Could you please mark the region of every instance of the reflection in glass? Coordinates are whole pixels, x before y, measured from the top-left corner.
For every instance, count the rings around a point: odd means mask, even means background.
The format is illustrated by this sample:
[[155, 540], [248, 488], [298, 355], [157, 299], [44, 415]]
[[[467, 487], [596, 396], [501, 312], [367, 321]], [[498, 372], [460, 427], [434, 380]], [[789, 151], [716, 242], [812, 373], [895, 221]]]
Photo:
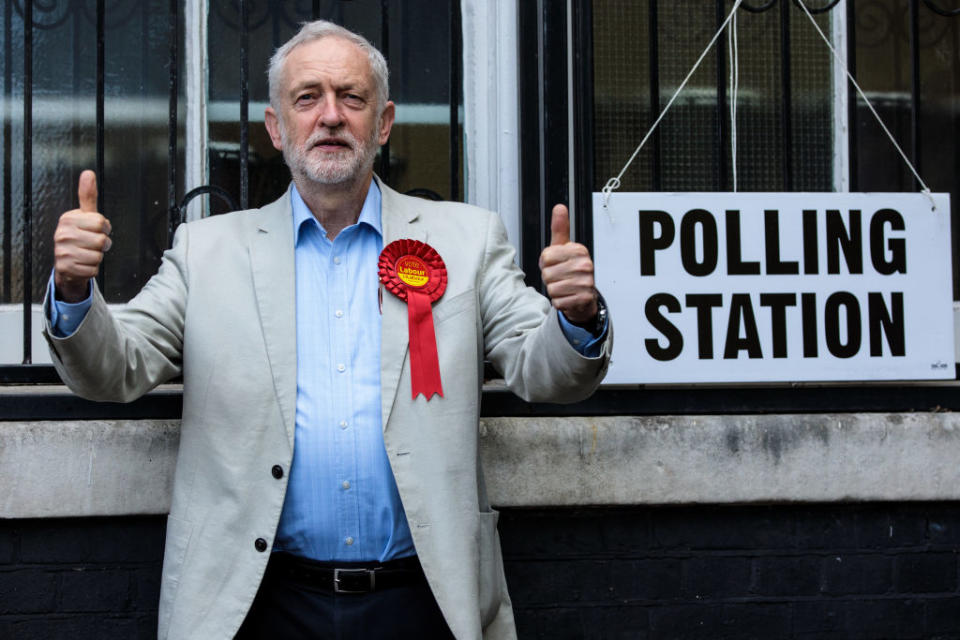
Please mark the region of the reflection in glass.
[[[2, 32], [3, 118], [3, 196], [4, 208], [3, 303], [16, 303], [23, 295], [22, 241], [23, 215], [23, 102], [25, 90], [32, 96], [32, 182], [33, 266], [32, 299], [41, 301], [52, 266], [52, 235], [60, 213], [77, 206], [76, 185], [81, 170], [96, 167], [96, 121], [97, 35], [92, 3], [34, 3], [32, 85], [24, 86], [24, 26], [21, 3], [6, 3]], [[104, 86], [104, 167], [99, 179], [103, 213], [113, 221], [114, 244], [104, 263], [104, 293], [109, 302], [128, 300], [156, 270], [162, 251], [167, 245], [168, 81], [168, 1], [115, 0], [106, 4]]]
[[[449, 63], [449, 12], [426, 0], [389, 4], [390, 51], [386, 52], [390, 69], [391, 100], [397, 103], [397, 120], [390, 141], [389, 185], [401, 191], [424, 187], [449, 198]], [[273, 148], [263, 125], [263, 112], [268, 103], [266, 68], [273, 51], [295, 33], [300, 23], [313, 18], [311, 3], [250, 3], [249, 30], [249, 202], [252, 207], [264, 205], [283, 193], [291, 178], [279, 152]], [[210, 86], [208, 102], [210, 182], [234, 194], [240, 194], [240, 107], [241, 85], [240, 77], [241, 17], [238, 4], [227, 0], [211, 0], [209, 27]], [[382, 46], [381, 1], [359, 0], [353, 2], [321, 1], [318, 17], [336, 22], [367, 37], [375, 46]], [[227, 211], [223, 203], [211, 202], [212, 213]]]

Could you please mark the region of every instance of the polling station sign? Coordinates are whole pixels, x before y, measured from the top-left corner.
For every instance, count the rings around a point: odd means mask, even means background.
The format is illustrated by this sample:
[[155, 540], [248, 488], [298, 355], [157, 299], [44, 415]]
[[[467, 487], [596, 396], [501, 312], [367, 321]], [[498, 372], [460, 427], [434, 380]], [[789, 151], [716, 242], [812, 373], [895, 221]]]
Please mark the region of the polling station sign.
[[606, 208], [599, 193], [593, 199], [594, 251], [597, 285], [609, 305], [616, 331], [614, 357], [605, 382], [615, 384], [730, 382], [950, 379], [955, 376], [950, 244], [950, 206], [948, 194], [925, 195], [897, 193], [612, 193]]

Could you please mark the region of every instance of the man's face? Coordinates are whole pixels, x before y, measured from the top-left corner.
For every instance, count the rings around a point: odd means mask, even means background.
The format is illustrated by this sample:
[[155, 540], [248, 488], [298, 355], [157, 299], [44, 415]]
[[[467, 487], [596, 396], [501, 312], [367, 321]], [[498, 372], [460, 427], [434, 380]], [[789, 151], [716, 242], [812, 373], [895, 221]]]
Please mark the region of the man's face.
[[377, 148], [388, 139], [393, 120], [393, 103], [387, 102], [382, 115], [378, 113], [376, 89], [366, 53], [349, 41], [338, 37], [328, 37], [298, 46], [286, 58], [281, 77], [281, 99], [276, 111], [269, 106], [266, 113], [266, 124], [274, 146], [281, 151], [294, 177], [322, 184], [341, 184], [367, 177], [371, 172]]

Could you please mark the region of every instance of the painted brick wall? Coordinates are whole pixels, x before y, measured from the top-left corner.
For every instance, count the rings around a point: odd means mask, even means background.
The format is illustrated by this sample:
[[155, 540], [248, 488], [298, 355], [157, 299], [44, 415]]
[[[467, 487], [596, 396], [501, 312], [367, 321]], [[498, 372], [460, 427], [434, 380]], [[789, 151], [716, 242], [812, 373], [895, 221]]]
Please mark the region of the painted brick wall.
[[[508, 577], [522, 639], [607, 638], [960, 638], [960, 594], [958, 574], [960, 539], [960, 503], [795, 506], [685, 507], [645, 507], [562, 510], [504, 510], [500, 523]], [[0, 521], [0, 639], [154, 638], [164, 522], [162, 517]]]
[[6, 640], [109, 639], [155, 638], [165, 517], [126, 517], [40, 520], [0, 520], [0, 638]]
[[958, 588], [958, 547], [960, 543], [960, 503], [644, 508], [561, 511], [509, 511], [501, 519], [506, 568], [522, 639], [603, 638], [960, 638], [960, 592]]

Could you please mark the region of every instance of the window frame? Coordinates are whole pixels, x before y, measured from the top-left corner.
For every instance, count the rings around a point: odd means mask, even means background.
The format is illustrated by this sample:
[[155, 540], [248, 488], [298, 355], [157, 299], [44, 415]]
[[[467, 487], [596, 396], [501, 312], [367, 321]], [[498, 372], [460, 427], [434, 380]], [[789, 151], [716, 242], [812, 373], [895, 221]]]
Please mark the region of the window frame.
[[[523, 267], [532, 286], [541, 287], [533, 247], [543, 247], [549, 233], [548, 205], [569, 198], [575, 238], [592, 250], [593, 137], [592, 0], [539, 0], [519, 6], [520, 60], [537, 60], [535, 65], [520, 64], [521, 154], [523, 212]], [[733, 414], [812, 412], [893, 412], [957, 410], [956, 382], [850, 382], [834, 383], [707, 384], [602, 386], [590, 400], [569, 407], [513, 406], [514, 415]], [[850, 98], [853, 88], [834, 62], [835, 152], [842, 160], [834, 176], [834, 190], [856, 190], [856, 135], [849, 123], [856, 120], [856, 101]], [[837, 44], [842, 41], [851, 73], [855, 74], [854, 0], [835, 0], [830, 9], [842, 13], [831, 34]], [[558, 68], [567, 66], [556, 56], [556, 51], [569, 52], [570, 81], [567, 87]], [[718, 25], [733, 3], [717, 0]], [[568, 140], [576, 166], [572, 176], [566, 168], [570, 163]], [[763, 8], [786, 4], [793, 0], [769, 0]], [[914, 16], [921, 0], [910, 0]], [[919, 99], [914, 81], [914, 114]], [[510, 402], [497, 398], [498, 408]], [[630, 319], [614, 318], [614, 325]]]

